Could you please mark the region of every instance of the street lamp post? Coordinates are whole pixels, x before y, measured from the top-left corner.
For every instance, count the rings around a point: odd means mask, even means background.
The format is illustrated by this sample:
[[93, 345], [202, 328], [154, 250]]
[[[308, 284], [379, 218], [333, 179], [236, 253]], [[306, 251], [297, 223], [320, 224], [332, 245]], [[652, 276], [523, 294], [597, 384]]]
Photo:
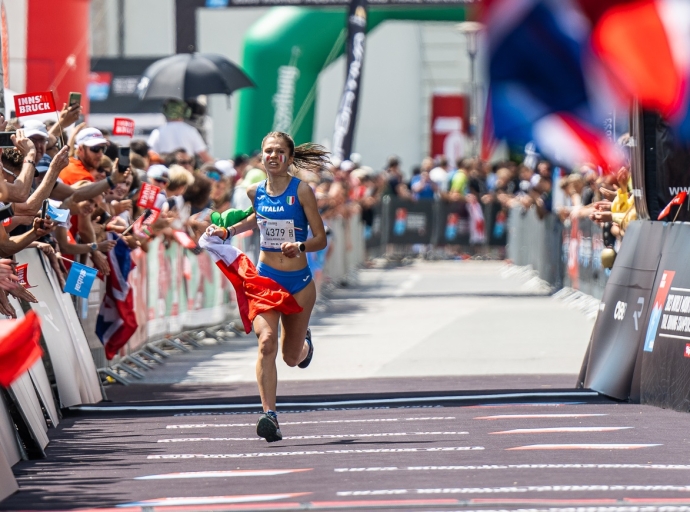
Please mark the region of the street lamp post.
[[470, 62], [470, 104], [469, 129], [471, 144], [471, 156], [475, 158], [478, 154], [478, 139], [477, 135], [478, 127], [478, 105], [475, 63], [477, 52], [477, 40], [478, 34], [484, 27], [481, 23], [469, 21], [457, 24], [458, 30], [466, 36], [467, 46], [467, 51]]

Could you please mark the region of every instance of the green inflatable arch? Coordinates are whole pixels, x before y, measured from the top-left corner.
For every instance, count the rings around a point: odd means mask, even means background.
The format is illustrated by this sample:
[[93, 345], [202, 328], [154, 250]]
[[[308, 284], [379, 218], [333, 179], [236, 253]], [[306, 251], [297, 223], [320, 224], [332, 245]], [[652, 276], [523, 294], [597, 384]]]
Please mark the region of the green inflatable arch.
[[[263, 136], [275, 127], [291, 133], [297, 144], [310, 141], [313, 134], [314, 114], [314, 103], [318, 74], [343, 52], [346, 35], [346, 9], [340, 8], [275, 7], [252, 26], [245, 35], [242, 67], [256, 84], [256, 88], [239, 91], [235, 152], [248, 153], [259, 148]], [[465, 21], [469, 10], [466, 6], [441, 7], [384, 7], [374, 6], [369, 8], [367, 30], [371, 31], [385, 20]]]

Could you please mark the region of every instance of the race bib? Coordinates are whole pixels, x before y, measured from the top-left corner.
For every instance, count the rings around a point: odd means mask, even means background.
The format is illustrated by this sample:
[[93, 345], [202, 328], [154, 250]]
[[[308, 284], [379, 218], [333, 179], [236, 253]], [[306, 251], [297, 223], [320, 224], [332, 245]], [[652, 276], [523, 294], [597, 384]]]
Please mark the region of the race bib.
[[294, 243], [296, 241], [294, 225], [294, 220], [290, 219], [280, 220], [273, 220], [263, 219], [259, 221], [260, 233], [260, 244], [262, 248], [280, 250], [283, 243], [288, 242]]

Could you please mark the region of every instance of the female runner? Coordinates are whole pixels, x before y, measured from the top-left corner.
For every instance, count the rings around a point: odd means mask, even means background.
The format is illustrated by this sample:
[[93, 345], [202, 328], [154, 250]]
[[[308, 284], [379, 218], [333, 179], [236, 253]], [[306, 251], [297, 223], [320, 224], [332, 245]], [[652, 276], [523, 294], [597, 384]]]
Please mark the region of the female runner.
[[[282, 359], [291, 367], [306, 368], [311, 362], [313, 351], [309, 321], [316, 298], [316, 289], [305, 253], [319, 251], [327, 246], [327, 238], [323, 222], [318, 212], [316, 198], [308, 184], [294, 177], [294, 169], [318, 171], [327, 161], [327, 152], [321, 146], [306, 144], [296, 147], [290, 135], [282, 132], [271, 132], [262, 140], [262, 159], [267, 175], [267, 179], [248, 188], [247, 194], [252, 202], [255, 213], [228, 228], [210, 226], [208, 235], [227, 239], [239, 233], [259, 227], [261, 251], [257, 270], [260, 275], [273, 279], [291, 293], [304, 311], [288, 315], [271, 310], [258, 315], [253, 322], [253, 328], [258, 338], [258, 359], [256, 367], [257, 380], [264, 413], [257, 422], [257, 434], [270, 442], [282, 440], [276, 410], [278, 331], [281, 322]], [[307, 241], [307, 233], [310, 226], [313, 236]]]

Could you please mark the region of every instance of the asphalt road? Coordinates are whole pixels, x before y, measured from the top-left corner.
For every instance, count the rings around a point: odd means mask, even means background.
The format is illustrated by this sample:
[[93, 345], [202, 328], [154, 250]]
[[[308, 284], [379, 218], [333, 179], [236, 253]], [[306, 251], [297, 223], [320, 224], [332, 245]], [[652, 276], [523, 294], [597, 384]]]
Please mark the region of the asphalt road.
[[541, 296], [519, 279], [501, 277], [501, 268], [494, 264], [460, 262], [422, 265], [391, 271], [365, 271], [360, 286], [337, 293], [329, 310], [314, 319], [316, 351], [313, 367], [303, 371], [281, 368], [279, 417], [285, 439], [272, 445], [254, 436], [259, 402], [252, 374], [254, 349], [251, 336], [177, 356], [147, 375], [146, 381], [130, 387], [108, 387], [109, 402], [69, 413], [51, 435], [46, 460], [22, 462], [14, 467], [21, 491], [0, 504], [0, 510], [130, 509], [143, 511], [212, 510], [519, 510], [561, 512], [687, 512], [690, 501], [690, 437], [685, 414], [613, 401], [573, 387], [593, 322], [553, 298]]

